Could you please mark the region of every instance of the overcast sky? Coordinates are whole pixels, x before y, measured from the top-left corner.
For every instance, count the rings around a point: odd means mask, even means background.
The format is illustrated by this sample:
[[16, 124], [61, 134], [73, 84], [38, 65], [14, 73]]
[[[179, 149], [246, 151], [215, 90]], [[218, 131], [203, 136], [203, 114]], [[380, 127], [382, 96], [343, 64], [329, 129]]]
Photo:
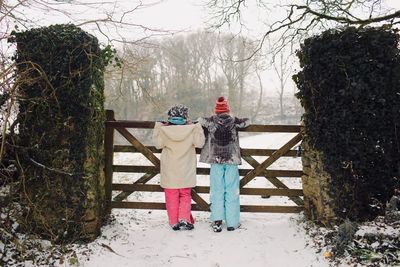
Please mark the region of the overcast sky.
[[[130, 41], [134, 41], [146, 36], [167, 34], [159, 31], [161, 30], [175, 32], [188, 32], [197, 30], [207, 28], [211, 18], [210, 11], [203, 4], [208, 0], [145, 0], [141, 1], [135, 0], [110, 0], [106, 1], [96, 0], [59, 0], [57, 1], [47, 1], [55, 4], [45, 7], [41, 5], [37, 8], [33, 8], [42, 2], [33, 2], [37, 4], [30, 4], [20, 10], [27, 18], [35, 20], [36, 23], [31, 26], [43, 26], [58, 23], [65, 23], [72, 22], [79, 25], [84, 29], [96, 35], [103, 44], [107, 44], [106, 36], [114, 39]], [[276, 6], [276, 4], [271, 4], [267, 7], [270, 8], [269, 12], [254, 6], [248, 7], [247, 11], [243, 14], [243, 18], [248, 26], [247, 30], [242, 28], [242, 33], [247, 36], [253, 38], [260, 37], [267, 27], [263, 22], [273, 19], [285, 10]], [[97, 28], [96, 23], [88, 23], [86, 22], [105, 19], [110, 16], [115, 20], [124, 20], [125, 25], [110, 26], [101, 25], [101, 34]], [[386, 0], [387, 7], [400, 10], [400, 0]], [[274, 86], [275, 81], [272, 73], [266, 82], [270, 84], [268, 87]], [[278, 3], [284, 1], [288, 1], [292, 2], [301, 0], [265, 0], [271, 3]], [[232, 29], [235, 33], [239, 29], [238, 25], [233, 25]], [[293, 95], [293, 83], [287, 91]], [[222, 31], [228, 31], [228, 28], [223, 28]], [[78, 4], [70, 5], [71, 1]], [[249, 5], [255, 1], [249, 1]], [[118, 42], [114, 42], [118, 48]]]
[[[142, 21], [148, 25], [170, 29], [186, 29], [190, 28], [193, 29], [205, 27], [207, 26], [206, 22], [210, 19], [209, 10], [202, 5], [208, 0], [163, 0], [160, 4], [150, 7], [152, 8], [143, 9], [139, 17], [139, 21]], [[277, 10], [272, 3], [278, 3], [283, 1], [281, 0], [268, 0], [264, 2], [271, 3], [271, 12], [267, 14], [263, 10], [251, 6], [254, 1], [247, 1], [248, 11], [245, 15], [245, 19], [252, 27], [256, 31], [262, 31], [263, 27], [261, 20], [273, 17]], [[390, 8], [400, 9], [400, 0], [386, 0], [387, 6]], [[144, 1], [144, 3], [150, 2], [152, 1]], [[288, 2], [296, 2], [291, 0]]]
[[[83, 23], [88, 20], [98, 20], [105, 19], [107, 15], [112, 15], [115, 20], [121, 19], [123, 12], [127, 12], [123, 18], [124, 22], [143, 25], [151, 30], [144, 31], [139, 27], [135, 28], [130, 25], [125, 27], [119, 26], [118, 29], [111, 27], [105, 30], [105, 35], [112, 35], [116, 34], [127, 39], [133, 39], [147, 35], [152, 33], [151, 29], [157, 30], [180, 31], [187, 31], [207, 28], [207, 23], [211, 16], [208, 9], [204, 7], [204, 3], [208, 0], [145, 0], [141, 1], [135, 0], [110, 0], [106, 1], [92, 0], [60, 0], [47, 2], [58, 4], [45, 8], [40, 4], [40, 8], [32, 9], [39, 4], [30, 4], [21, 10], [28, 18], [35, 19], [38, 25], [47, 25], [57, 23], [76, 22], [77, 21]], [[249, 27], [248, 29], [242, 29], [242, 33], [250, 37], [254, 37], [264, 32], [266, 27], [263, 23], [284, 11], [282, 8], [276, 7], [276, 3], [284, 1], [295, 2], [294, 0], [267, 0], [270, 9], [268, 13], [262, 9], [251, 5], [256, 1], [248, 1], [248, 6], [247, 11], [243, 14], [243, 18]], [[386, 0], [388, 7], [400, 9], [400, 0]], [[82, 25], [85, 30], [94, 31], [97, 27], [94, 23]], [[77, 3], [85, 3], [81, 5], [72, 5], [63, 2], [72, 2]], [[238, 31], [238, 25], [232, 25], [232, 31]], [[128, 12], [139, 6], [139, 2], [144, 5], [133, 11]], [[64, 14], [53, 10], [62, 10], [66, 13]], [[230, 29], [224, 28], [224, 32]]]

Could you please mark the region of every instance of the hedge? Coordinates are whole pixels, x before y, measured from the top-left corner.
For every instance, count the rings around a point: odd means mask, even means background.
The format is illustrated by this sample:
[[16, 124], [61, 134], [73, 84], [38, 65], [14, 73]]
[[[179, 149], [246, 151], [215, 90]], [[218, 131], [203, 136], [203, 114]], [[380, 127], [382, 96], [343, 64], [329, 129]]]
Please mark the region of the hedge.
[[28, 30], [23, 32], [13, 32], [11, 42], [18, 44], [15, 59], [17, 66], [18, 100], [19, 112], [18, 116], [19, 128], [18, 141], [20, 162], [21, 198], [28, 208], [23, 224], [29, 230], [55, 241], [70, 241], [86, 238], [85, 220], [95, 220], [100, 214], [104, 202], [103, 143], [105, 114], [104, 109], [104, 93], [103, 72], [107, 61], [96, 38], [70, 23], [66, 25], [56, 25]]
[[331, 176], [329, 192], [335, 203], [335, 211], [339, 218], [348, 218], [356, 220], [371, 219], [383, 213], [386, 201], [393, 195], [394, 188], [399, 188], [400, 168], [400, 58], [398, 46], [400, 37], [394, 30], [383, 28], [350, 28], [329, 30], [320, 35], [305, 40], [297, 54], [302, 69], [293, 78], [299, 90], [297, 95], [306, 111], [302, 118], [305, 128], [305, 140], [315, 149], [322, 152], [324, 165]]

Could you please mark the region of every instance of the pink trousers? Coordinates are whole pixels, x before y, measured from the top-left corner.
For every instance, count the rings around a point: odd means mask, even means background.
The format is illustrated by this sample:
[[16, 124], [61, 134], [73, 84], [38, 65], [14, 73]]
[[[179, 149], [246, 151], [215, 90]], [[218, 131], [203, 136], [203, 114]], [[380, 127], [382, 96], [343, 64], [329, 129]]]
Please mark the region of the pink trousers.
[[180, 220], [184, 220], [189, 223], [194, 223], [194, 220], [191, 214], [191, 192], [192, 188], [183, 188], [181, 189], [164, 189], [165, 195], [165, 199], [167, 212], [169, 220], [169, 223], [171, 226], [177, 224]]

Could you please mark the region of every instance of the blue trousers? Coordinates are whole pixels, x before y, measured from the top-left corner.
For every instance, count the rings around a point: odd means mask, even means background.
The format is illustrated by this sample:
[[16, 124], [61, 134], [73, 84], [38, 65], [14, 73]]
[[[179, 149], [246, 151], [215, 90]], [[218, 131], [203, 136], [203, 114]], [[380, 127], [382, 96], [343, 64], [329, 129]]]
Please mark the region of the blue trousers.
[[240, 180], [238, 168], [237, 164], [211, 164], [210, 173], [210, 185], [211, 221], [225, 220], [227, 227], [238, 227], [240, 223], [240, 201], [239, 182]]

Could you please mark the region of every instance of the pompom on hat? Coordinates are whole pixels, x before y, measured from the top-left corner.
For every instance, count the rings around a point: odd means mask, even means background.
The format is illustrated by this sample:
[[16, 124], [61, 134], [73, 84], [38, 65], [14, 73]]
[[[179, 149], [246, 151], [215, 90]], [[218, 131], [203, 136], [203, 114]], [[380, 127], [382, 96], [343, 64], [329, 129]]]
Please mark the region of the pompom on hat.
[[229, 109], [228, 101], [222, 96], [218, 98], [215, 103], [215, 113], [219, 114], [220, 113], [226, 113], [230, 112], [230, 107]]

